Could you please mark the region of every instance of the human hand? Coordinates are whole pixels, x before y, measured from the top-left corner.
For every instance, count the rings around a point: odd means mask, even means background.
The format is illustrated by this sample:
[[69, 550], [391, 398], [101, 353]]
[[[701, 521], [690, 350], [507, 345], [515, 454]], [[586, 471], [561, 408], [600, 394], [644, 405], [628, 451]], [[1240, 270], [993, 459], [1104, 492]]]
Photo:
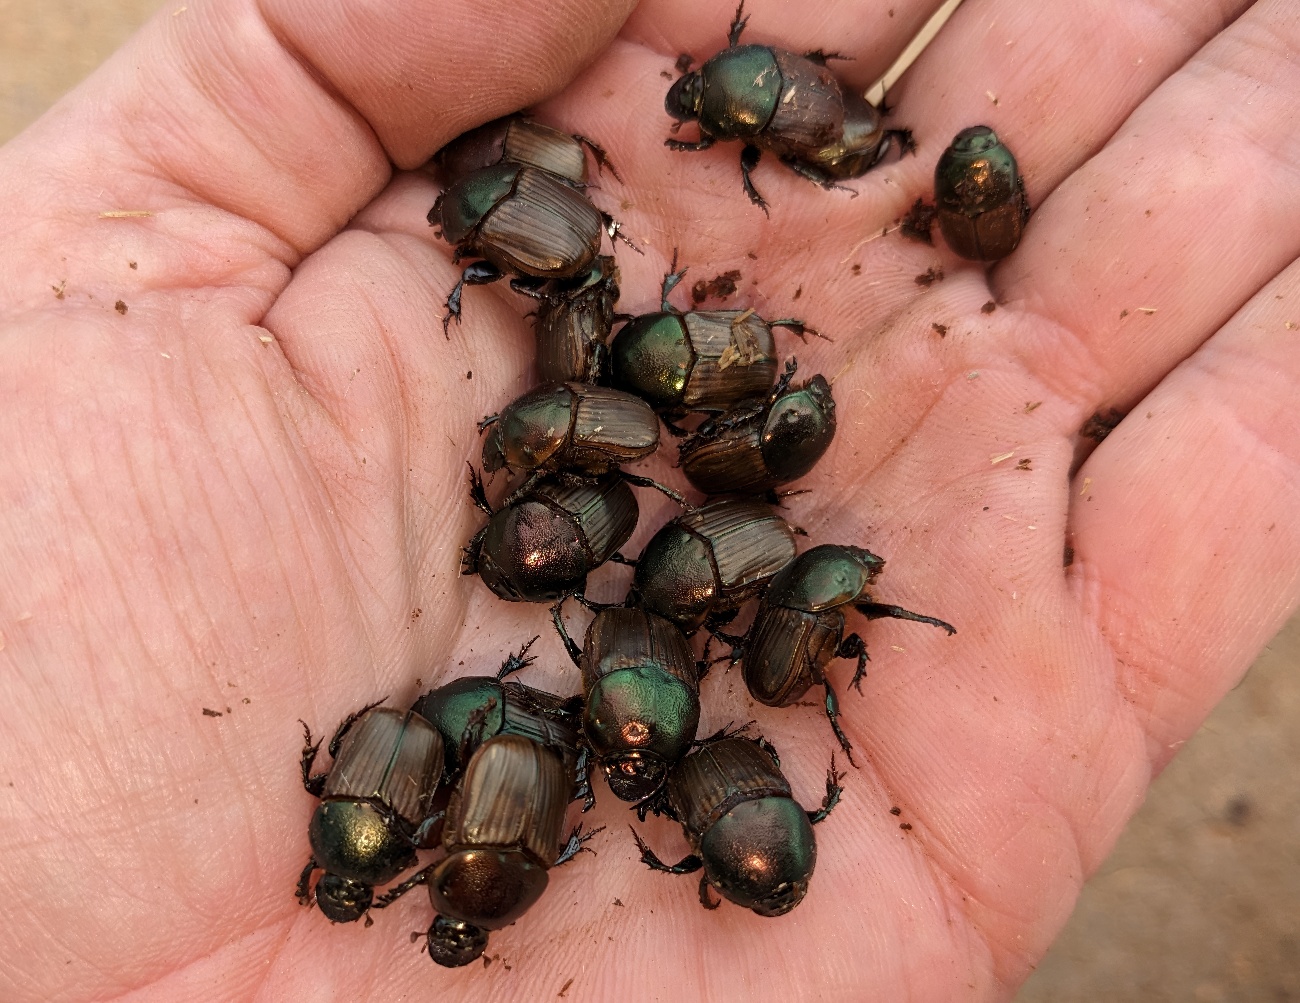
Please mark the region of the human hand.
[[[148, 994], [159, 998], [549, 996], [577, 999], [691, 997], [989, 999], [1010, 994], [1044, 951], [1156, 772], [1296, 605], [1294, 348], [1296, 141], [1287, 127], [1298, 25], [1282, 3], [1215, 7], [1187, 2], [1159, 18], [1126, 3], [1032, 9], [1000, 0], [969, 0], [890, 97], [895, 122], [915, 130], [918, 152], [827, 194], [769, 161], [755, 172], [771, 221], [743, 197], [735, 143], [703, 153], [670, 152], [662, 100], [679, 50], [703, 59], [722, 46], [733, 5], [645, 2], [606, 49], [626, 8], [576, 2], [528, 12], [407, 4], [400, 15], [340, 7], [228, 3], [166, 11], [116, 59], [0, 155], [4, 253], [5, 518], [0, 527], [4, 880], [10, 895], [0, 992], [7, 1000]], [[692, 881], [651, 873], [636, 860], [623, 806], [606, 796], [593, 814], [609, 827], [516, 926], [492, 936], [490, 969], [438, 970], [406, 938], [431, 916], [418, 893], [362, 926], [334, 927], [293, 900], [311, 802], [297, 781], [298, 717], [327, 733], [344, 714], [386, 693], [393, 705], [458, 672], [485, 672], [535, 632], [545, 656], [525, 681], [571, 693], [578, 684], [539, 607], [504, 604], [458, 572], [459, 549], [482, 521], [465, 497], [464, 460], [478, 456], [473, 422], [528, 387], [532, 346], [523, 302], [503, 287], [467, 289], [464, 323], [444, 342], [438, 319], [458, 269], [423, 219], [438, 189], [412, 167], [464, 128], [553, 94], [596, 52], [600, 57], [538, 115], [603, 143], [622, 175], [591, 194], [648, 253], [618, 251], [625, 311], [651, 310], [673, 247], [698, 279], [737, 267], [745, 276], [734, 304], [802, 318], [835, 340], [791, 348], [804, 369], [834, 377], [840, 434], [788, 510], [816, 542], [860, 543], [887, 559], [877, 597], [953, 622], [955, 638], [912, 623], [858, 623], [873, 657], [862, 698], [845, 690], [851, 663], [835, 666], [845, 729], [860, 753], [841, 804], [818, 832], [821, 854], [808, 899], [784, 919], [699, 909]], [[882, 231], [929, 189], [934, 161], [956, 130], [987, 122], [1016, 150], [1035, 210], [1019, 252], [990, 272]], [[864, 3], [821, 12], [752, 0], [746, 41], [852, 54], [835, 72], [859, 88], [876, 77], [929, 11]], [[754, 710], [735, 671], [705, 680], [705, 729], [756, 716], [806, 806], [815, 806], [834, 739], [817, 707]], [[1113, 407], [1130, 415], [1075, 471], [1084, 420]], [[639, 828], [666, 860], [685, 847], [664, 820]], [[669, 511], [643, 493], [642, 541]], [[627, 574], [613, 567], [594, 579], [614, 599]], [[940, 265], [947, 277], [924, 287], [915, 278]], [[1107, 49], [1078, 43], [1104, 29]]]

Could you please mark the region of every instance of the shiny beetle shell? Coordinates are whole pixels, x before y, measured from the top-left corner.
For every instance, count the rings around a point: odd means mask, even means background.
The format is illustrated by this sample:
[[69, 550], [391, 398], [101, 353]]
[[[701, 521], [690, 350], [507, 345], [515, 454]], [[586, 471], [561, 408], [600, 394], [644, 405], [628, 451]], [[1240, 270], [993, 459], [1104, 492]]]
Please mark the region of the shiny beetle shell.
[[805, 475], [829, 447], [836, 429], [835, 405], [828, 382], [819, 374], [802, 386], [793, 390], [779, 386], [770, 398], [746, 401], [703, 425], [679, 445], [680, 465], [691, 484], [707, 494], [727, 492], [762, 492]]
[[1030, 210], [1015, 156], [988, 126], [975, 126], [960, 131], [940, 158], [935, 168], [935, 187], [937, 216], [943, 236], [953, 252], [964, 258], [986, 262], [995, 261], [1012, 253], [1020, 241]]
[[492, 472], [504, 467], [516, 472], [567, 469], [598, 475], [654, 453], [659, 441], [659, 422], [652, 409], [637, 396], [610, 388], [573, 383], [555, 383], [538, 386], [506, 406], [489, 427], [483, 447], [483, 468]]
[[625, 801], [638, 801], [653, 794], [662, 785], [670, 767], [686, 752], [696, 735], [700, 711], [696, 664], [684, 636], [671, 622], [642, 610], [616, 607], [599, 611], [588, 626], [580, 661], [584, 698], [584, 731], [614, 795]]
[[378, 707], [369, 709], [346, 727], [327, 776], [307, 777], [315, 750], [309, 747], [310, 758], [304, 758], [304, 783], [321, 798], [309, 824], [308, 833], [313, 855], [299, 887], [300, 900], [306, 897], [306, 880], [315, 865], [326, 872], [317, 883], [315, 894], [323, 913], [335, 923], [358, 920], [371, 905], [373, 886], [387, 883], [416, 862], [415, 832], [428, 816], [431, 800], [442, 775], [444, 750], [440, 734], [419, 714]]
[[488, 941], [483, 931], [497, 930], [514, 922], [540, 897], [548, 883], [547, 872], [557, 859], [563, 839], [565, 811], [572, 792], [572, 779], [558, 756], [520, 735], [499, 735], [484, 742], [473, 755], [448, 805], [442, 843], [448, 855], [434, 868], [427, 881], [431, 901], [439, 916], [429, 933], [429, 953], [443, 965], [463, 965], [479, 956]]
[[495, 594], [510, 601], [547, 602], [583, 591], [588, 573], [602, 564], [624, 544], [635, 529], [639, 505], [626, 483], [616, 475], [593, 481], [566, 482], [545, 480], [533, 486], [527, 494], [495, 512], [467, 548], [462, 570], [465, 574], [477, 573]]
[[684, 758], [671, 773], [668, 783], [668, 802], [681, 822], [688, 841], [702, 862], [706, 882], [726, 898], [763, 916], [779, 916], [793, 909], [805, 897], [816, 862], [816, 842], [809, 814], [793, 800], [790, 786], [770, 752], [756, 741], [740, 737], [730, 737], [709, 743]]
[[896, 137], [908, 135], [905, 130], [889, 130], [885, 128], [882, 114], [860, 95], [850, 92], [844, 95], [845, 118], [841, 135], [829, 144], [814, 150], [792, 151], [791, 156], [827, 179], [850, 179], [859, 177], [880, 161], [888, 152]]
[[637, 562], [633, 588], [640, 606], [672, 621], [688, 634], [717, 617], [739, 608], [746, 601], [761, 594], [773, 577], [796, 557], [795, 539], [792, 529], [770, 506], [752, 499], [722, 498], [669, 521], [647, 544]]
[[601, 254], [588, 270], [571, 279], [550, 281], [536, 290], [523, 290], [538, 300], [534, 327], [537, 347], [536, 368], [539, 382], [557, 382], [600, 383], [606, 378], [608, 366], [608, 343], [614, 320], [614, 308], [619, 296], [618, 271], [611, 256]]
[[503, 271], [540, 278], [566, 278], [587, 270], [599, 254], [604, 223], [601, 215], [579, 190], [540, 169], [508, 163], [487, 167], [466, 176], [441, 194], [429, 214], [430, 223], [441, 225], [443, 237], [463, 256], [481, 256]]
[[511, 115], [489, 122], [458, 137], [439, 150], [434, 158], [449, 186], [477, 170], [505, 162], [525, 165], [537, 168], [579, 184], [586, 180], [586, 153], [580, 139], [520, 115]]
[[776, 377], [777, 363], [773, 333], [767, 323], [752, 311], [721, 311], [661, 312], [635, 316], [620, 329], [611, 346], [611, 380], [613, 385], [638, 395], [656, 409], [674, 416], [691, 411], [724, 411], [744, 399], [767, 393]]
[[577, 759], [581, 722], [573, 706], [574, 698], [565, 698], [513, 681], [505, 681], [492, 676], [469, 676], [459, 678], [427, 692], [414, 704], [413, 709], [429, 720], [442, 736], [446, 751], [444, 777], [454, 778], [466, 764], [461, 760], [462, 744], [466, 761], [483, 741], [501, 734], [519, 735], [558, 752], [572, 770]]

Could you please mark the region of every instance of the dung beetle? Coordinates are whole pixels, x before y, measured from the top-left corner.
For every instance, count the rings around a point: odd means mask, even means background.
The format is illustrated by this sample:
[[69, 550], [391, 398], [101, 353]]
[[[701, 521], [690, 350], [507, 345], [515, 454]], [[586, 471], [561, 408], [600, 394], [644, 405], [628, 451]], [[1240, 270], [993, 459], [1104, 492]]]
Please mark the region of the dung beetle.
[[805, 475], [829, 447], [836, 429], [835, 405], [829, 383], [819, 373], [798, 388], [789, 387], [798, 363], [791, 359], [778, 383], [766, 397], [744, 400], [730, 410], [705, 422], [679, 445], [679, 463], [688, 480], [704, 494], [764, 492]]
[[698, 666], [683, 634], [670, 621], [636, 608], [610, 607], [598, 611], [588, 626], [582, 650], [568, 636], [558, 603], [553, 609], [554, 622], [574, 662], [580, 667], [584, 700], [583, 725], [587, 743], [615, 796], [624, 801], [640, 801], [654, 794], [662, 785], [670, 768], [694, 742], [700, 715]]
[[764, 917], [779, 916], [791, 911], [805, 897], [816, 860], [816, 841], [812, 826], [824, 820], [838, 803], [842, 791], [833, 758], [827, 775], [826, 792], [820, 809], [809, 813], [793, 800], [791, 787], [782, 773], [776, 751], [767, 741], [720, 733], [709, 738], [677, 764], [668, 778], [666, 802], [659, 810], [680, 822], [693, 852], [674, 865], [665, 865], [633, 830], [644, 863], [656, 870], [682, 875], [704, 869], [699, 884], [699, 900], [707, 910], [719, 906], [709, 895], [710, 885], [729, 900]]
[[311, 774], [320, 743], [313, 743], [309, 727], [303, 723], [305, 742], [300, 763], [304, 788], [320, 800], [307, 829], [313, 853], [297, 882], [296, 895], [303, 906], [311, 903], [310, 876], [318, 868], [324, 871], [315, 888], [315, 899], [326, 917], [336, 924], [360, 919], [371, 906], [374, 886], [388, 883], [417, 862], [416, 849], [427, 844], [431, 832], [430, 805], [443, 772], [444, 745], [439, 732], [420, 715], [370, 704], [344, 719], [328, 745], [333, 762], [328, 773]]
[[773, 577], [796, 557], [795, 532], [771, 507], [755, 499], [721, 498], [675, 518], [659, 530], [646, 545], [636, 563], [630, 602], [669, 620], [689, 635], [702, 626], [712, 629], [731, 620], [744, 602], [761, 594]]
[[456, 262], [467, 256], [487, 259], [469, 264], [447, 298], [443, 323], [445, 335], [452, 317], [459, 321], [461, 292], [465, 284], [476, 285], [497, 281], [509, 273], [535, 280], [570, 278], [587, 272], [600, 251], [603, 230], [613, 235], [617, 229], [611, 217], [595, 208], [579, 189], [546, 171], [517, 164], [504, 163], [476, 170], [441, 192], [428, 215], [430, 225], [440, 225], [442, 237], [454, 246]]
[[1020, 240], [1031, 210], [1015, 157], [991, 128], [981, 125], [961, 130], [940, 157], [935, 170], [935, 186], [938, 221], [945, 240], [954, 253], [964, 258], [986, 262], [997, 261], [1013, 252]]
[[565, 842], [563, 835], [566, 809], [575, 780], [555, 753], [521, 735], [501, 734], [485, 740], [474, 753], [449, 801], [442, 836], [445, 857], [388, 892], [374, 907], [383, 908], [418, 884], [427, 885], [436, 915], [425, 939], [432, 960], [446, 967], [460, 967], [478, 959], [486, 948], [489, 932], [512, 924], [537, 901], [549, 883], [548, 870], [574, 857], [597, 829], [583, 836], [579, 825]]
[[611, 384], [641, 397], [669, 421], [694, 411], [724, 412], [743, 399], [767, 393], [776, 377], [777, 365], [772, 327], [788, 328], [801, 338], [806, 334], [821, 335], [797, 319], [765, 320], [752, 311], [679, 311], [670, 304], [667, 296], [686, 274], [686, 268], [676, 272], [676, 257], [661, 286], [661, 311], [633, 317], [620, 329], [611, 346]]
[[532, 664], [535, 658], [526, 654], [536, 637], [506, 659], [495, 676], [465, 676], [426, 692], [412, 707], [440, 732], [445, 750], [444, 781], [453, 782], [478, 746], [485, 740], [499, 734], [521, 735], [558, 753], [578, 780], [577, 796], [584, 800], [584, 812], [595, 803], [586, 777], [586, 751], [581, 749], [582, 696], [566, 698], [505, 678], [511, 674]]
[[[781, 160], [824, 187], [835, 187], [832, 178], [857, 176], [878, 161], [888, 148], [889, 139], [906, 136], [906, 130], [892, 130], [876, 139], [874, 121], [855, 103], [846, 135], [846, 105], [843, 91], [825, 64], [839, 55], [816, 50], [800, 55], [769, 46], [737, 44], [747, 22], [741, 0], [728, 31], [728, 47], [707, 60], [698, 70], [685, 72], [672, 86], [665, 97], [665, 110], [677, 123], [698, 120], [701, 139], [693, 143], [669, 138], [665, 144], [676, 150], [706, 150], [719, 140], [743, 140], [740, 162], [744, 189], [750, 200], [768, 213], [767, 204], [752, 184], [751, 175], [765, 148], [778, 155]], [[835, 174], [817, 167], [819, 157], [856, 173]]]
[[610, 559], [634, 532], [639, 509], [635, 498], [621, 475], [613, 474], [590, 480], [545, 478], [507, 499], [507, 503], [494, 512], [487, 501], [480, 476], [471, 468], [471, 499], [490, 517], [487, 525], [474, 536], [464, 551], [461, 574], [478, 574], [497, 596], [511, 601], [548, 602], [583, 592], [588, 573]]
[[640, 398], [617, 389], [569, 382], [544, 384], [520, 396], [499, 413], [481, 420], [479, 428], [488, 432], [483, 445], [483, 468], [492, 473], [505, 467], [514, 472], [535, 473], [571, 470], [594, 476], [616, 470], [619, 465], [652, 455], [659, 443], [659, 421], [650, 407]]
[[799, 152], [782, 158], [785, 163], [798, 173], [825, 187], [838, 187], [833, 182], [838, 179], [850, 179], [859, 177], [882, 160], [896, 141], [902, 153], [911, 152], [916, 148], [909, 129], [885, 129], [882, 112], [856, 93], [846, 92], [844, 96], [845, 119], [841, 136], [834, 142], [816, 150]]
[[838, 723], [839, 704], [824, 669], [833, 657], [857, 659], [857, 668], [850, 684], [860, 692], [868, 658], [865, 644], [856, 633], [844, 637], [844, 607], [851, 606], [869, 619], [894, 618], [929, 624], [955, 634], [955, 627], [941, 620], [875, 601], [869, 589], [886, 562], [863, 548], [845, 545], [821, 545], [806, 551], [772, 580], [741, 648], [732, 651], [733, 660], [743, 652], [743, 675], [751, 696], [769, 706], [791, 706], [815, 683], [824, 687], [826, 713], [839, 744], [853, 764], [851, 745]]
[[615, 316], [614, 308], [619, 296], [618, 273], [612, 256], [600, 255], [586, 272], [569, 279], [551, 280], [537, 287], [519, 285], [514, 288], [538, 300], [534, 324], [537, 348], [536, 367], [539, 380], [543, 382], [574, 382], [592, 384], [604, 382], [608, 368], [608, 343]]
[[491, 121], [452, 140], [433, 156], [448, 185], [453, 184], [474, 171], [501, 163], [513, 163], [539, 168], [579, 185], [587, 181], [586, 152], [590, 151], [601, 169], [608, 166], [615, 177], [619, 177], [603, 148], [584, 136], [565, 133], [520, 114], [514, 114]]

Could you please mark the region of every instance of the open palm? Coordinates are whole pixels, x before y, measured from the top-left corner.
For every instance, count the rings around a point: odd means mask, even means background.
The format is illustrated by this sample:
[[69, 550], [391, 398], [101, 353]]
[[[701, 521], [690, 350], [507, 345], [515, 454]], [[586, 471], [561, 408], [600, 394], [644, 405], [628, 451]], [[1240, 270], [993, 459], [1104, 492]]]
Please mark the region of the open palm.
[[[917, 152], [850, 183], [859, 196], [821, 190], [769, 160], [754, 173], [772, 218], [744, 198], [734, 143], [702, 153], [669, 152], [662, 102], [678, 51], [704, 58], [724, 45], [731, 0], [646, 0], [620, 30], [629, 3], [367, 5], [216, 0], [165, 11], [125, 51], [0, 155], [3, 390], [0, 549], [0, 868], [10, 918], [0, 931], [0, 995], [6, 999], [513, 998], [995, 999], [1011, 994], [1042, 955], [1150, 781], [1296, 605], [1300, 438], [1293, 398], [1300, 357], [1300, 140], [1290, 126], [1300, 21], [1283, 0], [1130, 4], [969, 0], [890, 97], [894, 121], [915, 131]], [[540, 607], [502, 603], [458, 570], [459, 549], [482, 521], [465, 496], [465, 464], [479, 449], [474, 422], [531, 385], [527, 302], [501, 287], [467, 289], [464, 322], [444, 341], [438, 319], [457, 270], [424, 218], [438, 187], [414, 168], [446, 140], [482, 120], [539, 102], [543, 119], [602, 142], [621, 173], [591, 193], [646, 253], [618, 249], [625, 312], [651, 310], [674, 247], [695, 279], [740, 270], [733, 306], [804, 319], [834, 341], [779, 344], [834, 381], [840, 432], [787, 511], [816, 541], [861, 544], [888, 559], [876, 597], [953, 622], [957, 636], [902, 621], [858, 622], [873, 658], [863, 697], [842, 692], [844, 728], [860, 753], [839, 808], [818, 830], [820, 860], [807, 900], [783, 919], [698, 907], [693, 880], [651, 873], [636, 858], [625, 807], [604, 795], [591, 820], [608, 826], [518, 925], [492, 936], [489, 969], [439, 970], [406, 937], [432, 915], [418, 892], [364, 926], [335, 927], [293, 899], [312, 802], [298, 781], [299, 717], [326, 733], [348, 712], [383, 695], [400, 705], [437, 680], [488, 670], [535, 633], [541, 658], [523, 680], [572, 693], [578, 682]], [[893, 232], [956, 130], [990, 123], [1017, 152], [1035, 210], [1019, 252], [990, 272]], [[835, 71], [859, 88], [873, 80], [931, 11], [903, 0], [813, 5], [753, 0], [747, 40], [847, 54]], [[834, 740], [817, 706], [754, 708], [735, 670], [704, 682], [705, 729], [755, 716], [808, 808], [818, 801]], [[686, 852], [678, 828], [658, 819], [639, 828], [665, 860]], [[1080, 426], [1114, 409], [1128, 416], [1095, 451]], [[643, 523], [629, 553], [669, 514], [668, 503], [642, 492]], [[618, 598], [627, 571], [609, 567], [593, 577], [593, 595]]]

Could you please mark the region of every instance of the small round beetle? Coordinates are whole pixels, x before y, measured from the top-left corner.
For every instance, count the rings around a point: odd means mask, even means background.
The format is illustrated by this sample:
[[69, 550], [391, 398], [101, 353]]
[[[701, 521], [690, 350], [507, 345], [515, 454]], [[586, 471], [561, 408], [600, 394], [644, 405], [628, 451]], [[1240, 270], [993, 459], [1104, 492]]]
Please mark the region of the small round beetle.
[[579, 649], [566, 632], [559, 603], [553, 609], [554, 622], [572, 659], [581, 671], [584, 700], [583, 725], [587, 742], [615, 796], [624, 801], [642, 801], [660, 789], [672, 765], [685, 753], [695, 738], [700, 714], [698, 668], [683, 634], [670, 621], [638, 609], [611, 607], [599, 610], [587, 628], [583, 649]]
[[429, 839], [430, 804], [442, 775], [444, 746], [440, 735], [424, 718], [413, 712], [404, 713], [372, 704], [345, 718], [328, 745], [333, 762], [328, 773], [311, 774], [320, 743], [313, 743], [310, 729], [303, 723], [305, 742], [301, 760], [302, 782], [307, 791], [320, 800], [308, 827], [312, 854], [298, 881], [296, 892], [300, 904], [311, 904], [310, 876], [317, 867], [325, 872], [315, 886], [315, 898], [325, 916], [333, 922], [352, 922], [362, 917], [371, 906], [374, 886], [387, 883], [417, 862], [416, 850]]
[[806, 551], [772, 580], [742, 646], [732, 651], [733, 660], [743, 651], [743, 674], [751, 696], [767, 705], [780, 707], [794, 704], [814, 683], [824, 687], [826, 714], [839, 744], [853, 764], [851, 745], [840, 727], [838, 699], [824, 671], [831, 658], [857, 658], [857, 669], [850, 684], [860, 692], [868, 658], [865, 644], [857, 634], [844, 635], [844, 607], [851, 606], [869, 619], [896, 618], [934, 625], [954, 635], [955, 627], [941, 620], [911, 612], [896, 605], [877, 603], [869, 589], [886, 562], [865, 549], [844, 545], [821, 545]]
[[674, 865], [665, 865], [633, 830], [644, 863], [654, 869], [680, 875], [703, 869], [698, 894], [702, 906], [711, 910], [719, 904], [708, 895], [710, 885], [729, 900], [762, 916], [780, 916], [792, 910], [805, 896], [816, 861], [816, 843], [812, 826], [824, 820], [837, 804], [842, 790], [832, 757], [823, 804], [816, 812], [805, 811], [792, 798], [791, 787], [781, 771], [777, 752], [767, 741], [720, 733], [700, 743], [700, 748], [680, 761], [669, 776], [666, 803], [651, 809], [669, 815], [681, 824], [693, 853]]
[[615, 316], [614, 308], [619, 296], [618, 273], [612, 256], [600, 255], [587, 272], [571, 279], [551, 280], [536, 288], [518, 284], [515, 289], [538, 300], [534, 326], [537, 346], [536, 364], [538, 379], [543, 382], [574, 382], [592, 384], [604, 382], [608, 368], [608, 343]]
[[461, 967], [479, 958], [487, 946], [489, 932], [512, 924], [540, 898], [548, 883], [548, 870], [574, 857], [596, 830], [583, 836], [580, 825], [564, 842], [563, 827], [575, 780], [559, 757], [548, 749], [520, 735], [501, 734], [488, 739], [474, 752], [449, 802], [441, 841], [447, 856], [396, 887], [375, 903], [375, 908], [385, 907], [418, 884], [427, 885], [436, 915], [425, 940], [432, 960], [446, 967]]
[[454, 139], [435, 154], [434, 159], [442, 171], [447, 184], [451, 185], [477, 170], [502, 163], [514, 163], [538, 168], [577, 184], [587, 181], [586, 151], [590, 151], [600, 168], [608, 167], [617, 179], [618, 175], [602, 147], [583, 136], [568, 134], [516, 113], [491, 121]]
[[750, 499], [720, 498], [670, 521], [651, 538], [636, 562], [631, 602], [671, 621], [689, 635], [702, 626], [711, 630], [729, 621], [744, 602], [761, 594], [773, 577], [796, 557], [795, 535], [789, 525], [766, 504]]
[[685, 269], [665, 274], [661, 292], [661, 311], [633, 317], [620, 329], [611, 346], [611, 384], [641, 397], [669, 421], [693, 411], [723, 412], [744, 399], [764, 394], [771, 388], [778, 369], [772, 327], [786, 327], [802, 338], [806, 334], [821, 335], [797, 319], [765, 320], [752, 311], [678, 311], [668, 302], [668, 294], [687, 273]]
[[1018, 244], [1031, 211], [1015, 157], [990, 127], [980, 125], [961, 130], [940, 157], [935, 170], [937, 214], [941, 232], [952, 251], [963, 258], [987, 262], [996, 261], [1012, 253]]
[[835, 405], [829, 384], [820, 373], [795, 390], [789, 387], [797, 366], [793, 359], [768, 397], [745, 400], [724, 414], [709, 419], [679, 445], [680, 466], [690, 482], [705, 494], [763, 492], [805, 475], [829, 447], [836, 429]]
[[570, 278], [587, 272], [600, 251], [603, 229], [613, 235], [617, 228], [610, 217], [595, 208], [580, 190], [550, 172], [517, 164], [503, 163], [472, 172], [439, 195], [427, 217], [431, 225], [440, 225], [442, 237], [456, 247], [455, 260], [476, 256], [487, 260], [469, 264], [447, 298], [443, 326], [446, 335], [451, 317], [459, 319], [462, 286], [495, 282], [509, 273], [538, 280]]
[[517, 492], [495, 513], [487, 501], [480, 476], [471, 467], [471, 498], [489, 517], [489, 522], [467, 545], [462, 562], [462, 574], [478, 574], [497, 596], [511, 601], [548, 602], [583, 592], [588, 573], [610, 559], [634, 532], [639, 509], [635, 498], [621, 475], [610, 475], [594, 480], [548, 478], [535, 483], [522, 493]]
[[478, 428], [489, 430], [483, 446], [483, 468], [492, 473], [505, 467], [514, 472], [538, 473], [569, 469], [593, 476], [616, 470], [619, 465], [652, 455], [659, 443], [659, 423], [652, 409], [637, 396], [610, 388], [573, 383], [554, 383], [537, 387], [516, 399], [498, 414], [483, 419]]
[[506, 659], [495, 676], [464, 676], [428, 691], [412, 707], [441, 733], [445, 750], [444, 781], [453, 783], [481, 742], [500, 734], [518, 734], [558, 753], [578, 780], [577, 796], [584, 800], [584, 812], [595, 803], [587, 778], [586, 751], [581, 748], [582, 696], [564, 698], [505, 678], [535, 661], [527, 652], [535, 638]]

